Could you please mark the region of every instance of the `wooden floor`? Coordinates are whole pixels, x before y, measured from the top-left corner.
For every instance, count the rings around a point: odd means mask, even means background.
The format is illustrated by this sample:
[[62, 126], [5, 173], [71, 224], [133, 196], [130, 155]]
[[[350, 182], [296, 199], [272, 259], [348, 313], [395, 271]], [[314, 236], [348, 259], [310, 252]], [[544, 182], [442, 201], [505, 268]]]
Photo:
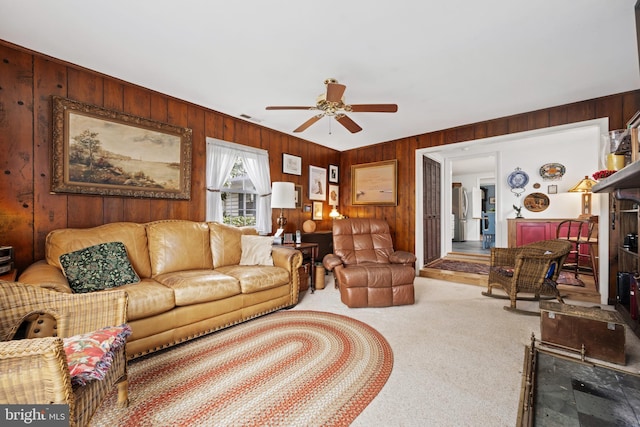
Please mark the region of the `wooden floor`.
[[[487, 286], [488, 275], [484, 275], [423, 267], [419, 273], [420, 276], [459, 283], [463, 283], [483, 287]], [[558, 285], [563, 297], [567, 299], [600, 304], [600, 295], [595, 287], [595, 283], [592, 276], [587, 274], [580, 274], [579, 277], [584, 283], [585, 287], [566, 285]], [[448, 259], [486, 264], [490, 264], [490, 259], [489, 255], [469, 253], [465, 252], [451, 252], [443, 258]], [[495, 292], [500, 292], [496, 288]]]

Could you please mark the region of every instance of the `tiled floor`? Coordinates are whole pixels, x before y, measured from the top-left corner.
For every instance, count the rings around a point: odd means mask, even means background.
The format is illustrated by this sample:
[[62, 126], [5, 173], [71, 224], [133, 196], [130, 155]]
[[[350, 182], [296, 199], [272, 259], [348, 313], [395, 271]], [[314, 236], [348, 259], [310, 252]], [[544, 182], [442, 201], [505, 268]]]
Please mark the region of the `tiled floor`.
[[640, 377], [630, 374], [602, 367], [572, 361], [539, 352], [537, 360], [535, 411], [535, 426], [578, 426], [591, 427], [620, 426], [640, 426], [640, 413], [637, 412], [640, 407]]
[[482, 249], [482, 241], [466, 241], [464, 242], [452, 242], [452, 251], [455, 252], [468, 253], [485, 254], [490, 255], [490, 249]]

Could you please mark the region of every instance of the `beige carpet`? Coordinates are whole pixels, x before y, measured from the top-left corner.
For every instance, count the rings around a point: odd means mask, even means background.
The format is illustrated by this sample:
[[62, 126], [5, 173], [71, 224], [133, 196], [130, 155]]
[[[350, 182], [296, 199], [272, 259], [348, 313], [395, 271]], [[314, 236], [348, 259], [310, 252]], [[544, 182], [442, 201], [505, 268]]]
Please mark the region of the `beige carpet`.
[[[502, 310], [507, 301], [481, 296], [482, 287], [416, 277], [416, 304], [409, 306], [379, 308], [350, 309], [340, 302], [338, 290], [334, 289], [332, 275], [328, 275], [326, 288], [311, 294], [306, 291], [295, 310], [321, 310], [347, 315], [369, 324], [381, 333], [391, 345], [394, 355], [394, 367], [390, 377], [378, 395], [353, 422], [352, 426], [514, 426], [517, 418], [524, 347], [529, 344], [532, 331], [540, 338], [540, 318], [521, 315]], [[627, 330], [627, 365], [621, 368], [640, 374], [640, 340]], [[518, 302], [518, 306], [530, 310], [537, 309], [537, 302]], [[586, 303], [567, 301], [578, 305]]]
[[375, 330], [362, 322], [337, 314], [300, 310], [277, 312], [157, 353], [130, 363], [128, 372], [130, 403], [129, 408], [116, 408], [116, 389], [95, 414], [90, 424], [99, 426], [348, 426], [377, 394], [388, 378], [393, 366], [393, 354], [386, 340]]

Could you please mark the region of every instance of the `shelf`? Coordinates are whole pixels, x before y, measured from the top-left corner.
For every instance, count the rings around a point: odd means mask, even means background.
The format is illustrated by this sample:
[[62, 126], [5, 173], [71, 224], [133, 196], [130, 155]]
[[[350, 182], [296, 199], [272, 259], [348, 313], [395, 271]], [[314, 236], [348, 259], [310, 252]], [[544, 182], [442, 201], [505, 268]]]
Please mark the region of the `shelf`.
[[638, 190], [640, 179], [640, 161], [634, 162], [610, 176], [601, 180], [597, 184], [593, 186], [592, 191], [595, 193], [610, 193], [620, 189], [636, 189], [636, 198], [640, 199], [640, 190]]

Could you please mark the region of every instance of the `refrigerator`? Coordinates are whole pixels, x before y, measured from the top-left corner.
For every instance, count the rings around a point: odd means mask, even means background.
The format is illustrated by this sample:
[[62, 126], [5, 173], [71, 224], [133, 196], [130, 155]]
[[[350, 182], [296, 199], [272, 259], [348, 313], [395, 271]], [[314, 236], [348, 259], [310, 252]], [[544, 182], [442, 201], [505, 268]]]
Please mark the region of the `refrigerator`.
[[467, 215], [468, 203], [467, 193], [466, 192], [460, 183], [452, 183], [452, 201], [453, 235], [453, 242], [463, 242], [466, 240], [465, 236]]

